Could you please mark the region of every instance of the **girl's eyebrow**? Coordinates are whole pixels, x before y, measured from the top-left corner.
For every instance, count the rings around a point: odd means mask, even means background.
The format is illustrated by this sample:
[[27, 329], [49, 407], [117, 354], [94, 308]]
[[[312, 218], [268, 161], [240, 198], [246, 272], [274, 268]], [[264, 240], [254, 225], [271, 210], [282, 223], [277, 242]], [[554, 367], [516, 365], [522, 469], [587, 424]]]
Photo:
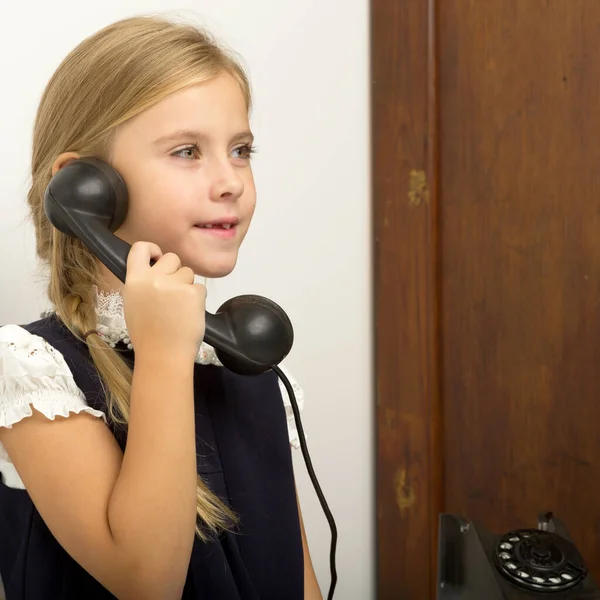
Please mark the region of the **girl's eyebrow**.
[[[189, 139], [206, 140], [208, 136], [202, 132], [191, 130], [180, 130], [175, 132], [162, 136], [154, 141], [154, 145], [160, 145], [169, 142], [175, 142], [184, 139]], [[247, 131], [240, 132], [234, 135], [231, 140], [233, 142], [250, 140], [249, 141], [254, 142], [254, 137], [251, 131], [247, 130]]]

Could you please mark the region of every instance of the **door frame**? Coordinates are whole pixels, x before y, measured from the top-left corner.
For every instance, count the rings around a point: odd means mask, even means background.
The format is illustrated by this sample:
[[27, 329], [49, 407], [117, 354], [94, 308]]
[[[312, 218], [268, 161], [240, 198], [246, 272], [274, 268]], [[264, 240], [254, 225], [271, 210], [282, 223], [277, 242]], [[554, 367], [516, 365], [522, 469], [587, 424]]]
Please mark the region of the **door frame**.
[[438, 316], [441, 311], [439, 237], [437, 46], [436, 0], [370, 0], [370, 17], [372, 202], [375, 334], [376, 417], [376, 587], [378, 600], [396, 599], [421, 600], [434, 599], [437, 567], [437, 522], [443, 507], [442, 404], [440, 380], [441, 364]]

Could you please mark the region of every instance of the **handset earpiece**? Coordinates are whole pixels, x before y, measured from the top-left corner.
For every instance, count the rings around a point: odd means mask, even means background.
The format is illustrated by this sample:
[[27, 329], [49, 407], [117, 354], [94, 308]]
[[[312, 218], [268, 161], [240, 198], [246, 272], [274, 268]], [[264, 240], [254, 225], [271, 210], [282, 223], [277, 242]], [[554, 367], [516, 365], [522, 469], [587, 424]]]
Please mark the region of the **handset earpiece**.
[[[128, 197], [126, 186], [118, 172], [106, 162], [93, 158], [84, 158], [73, 161], [58, 171], [47, 187], [44, 200], [45, 212], [52, 225], [64, 234], [79, 238], [102, 263], [121, 281], [125, 282], [127, 259], [131, 246], [113, 233], [122, 225], [127, 213]], [[280, 306], [268, 299], [260, 296], [246, 295], [233, 298], [224, 303], [215, 314], [206, 312], [205, 341], [214, 347], [220, 361], [230, 370], [243, 375], [253, 375], [265, 372], [276, 366], [287, 356], [293, 344], [293, 328], [289, 318]]]

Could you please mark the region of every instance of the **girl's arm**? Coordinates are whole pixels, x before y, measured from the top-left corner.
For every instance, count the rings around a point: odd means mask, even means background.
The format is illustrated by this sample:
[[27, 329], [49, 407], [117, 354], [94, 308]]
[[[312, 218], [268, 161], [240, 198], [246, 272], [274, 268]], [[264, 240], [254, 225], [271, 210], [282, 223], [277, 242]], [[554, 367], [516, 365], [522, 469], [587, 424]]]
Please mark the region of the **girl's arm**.
[[121, 451], [108, 427], [98, 418], [83, 413], [50, 421], [38, 412], [9, 429], [0, 429], [0, 438], [35, 505], [56, 539], [77, 562], [118, 598], [135, 600], [181, 598], [195, 534], [196, 510], [196, 460], [193, 401], [193, 361], [166, 353], [137, 354], [132, 386], [130, 425], [125, 456]]

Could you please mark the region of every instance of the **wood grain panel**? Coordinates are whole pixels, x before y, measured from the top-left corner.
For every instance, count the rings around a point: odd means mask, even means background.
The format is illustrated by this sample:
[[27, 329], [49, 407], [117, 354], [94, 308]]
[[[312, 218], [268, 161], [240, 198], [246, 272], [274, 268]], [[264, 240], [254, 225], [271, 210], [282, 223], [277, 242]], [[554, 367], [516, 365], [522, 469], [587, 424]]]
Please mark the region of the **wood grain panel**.
[[439, 456], [439, 420], [437, 320], [437, 169], [434, 11], [434, 3], [421, 0], [372, 0], [373, 190], [376, 330], [377, 424], [377, 502], [378, 600], [414, 599], [423, 600], [430, 597], [435, 575], [435, 542], [437, 515], [441, 507], [441, 466]]
[[441, 172], [442, 315], [445, 485], [446, 510], [463, 514], [499, 531], [534, 524], [538, 510], [553, 510], [564, 521], [599, 579], [600, 573], [600, 377], [595, 373], [600, 357], [600, 108], [600, 2], [585, 0], [444, 0], [439, 7], [439, 80], [441, 127], [440, 150]]

